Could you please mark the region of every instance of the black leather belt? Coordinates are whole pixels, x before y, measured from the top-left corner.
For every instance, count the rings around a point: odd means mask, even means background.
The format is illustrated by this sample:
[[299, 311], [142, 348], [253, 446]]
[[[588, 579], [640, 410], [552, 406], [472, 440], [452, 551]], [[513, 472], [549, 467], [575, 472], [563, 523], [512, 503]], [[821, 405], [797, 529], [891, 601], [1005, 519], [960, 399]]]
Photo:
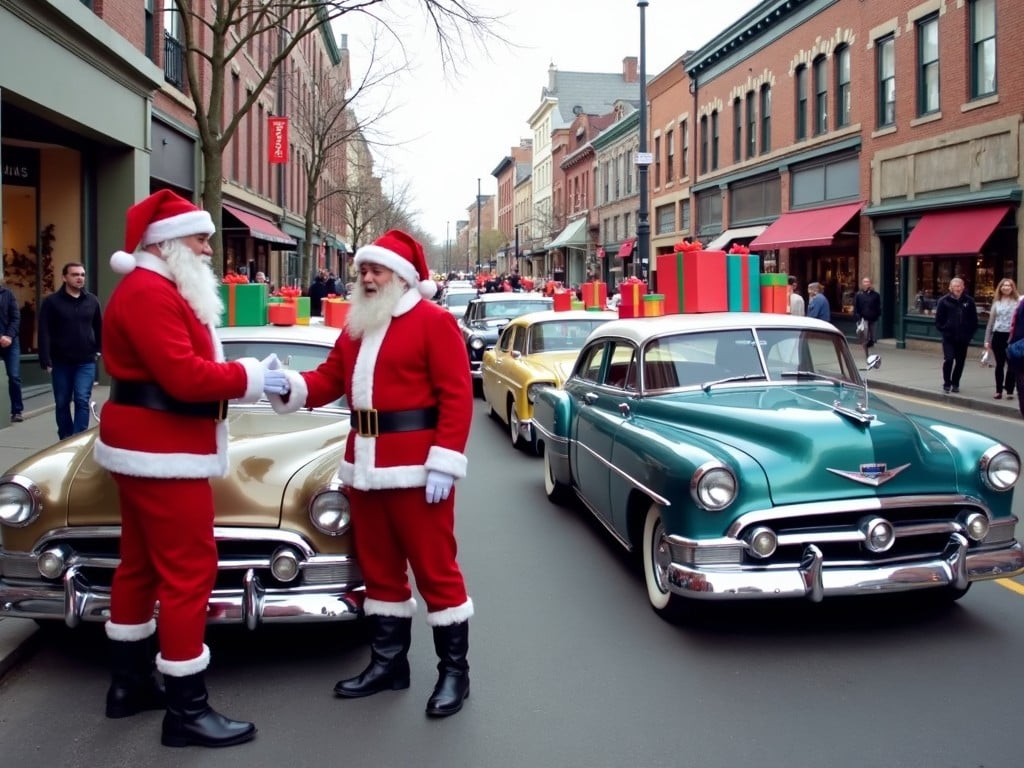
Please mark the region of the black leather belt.
[[178, 400], [170, 395], [154, 382], [136, 381], [112, 379], [109, 397], [110, 401], [124, 405], [135, 406], [189, 416], [222, 420], [226, 417], [228, 400], [219, 401], [189, 402]]
[[353, 409], [350, 418], [352, 428], [356, 430], [358, 435], [362, 437], [376, 437], [380, 434], [431, 429], [437, 425], [438, 415], [436, 407], [396, 411], [379, 411], [375, 409]]

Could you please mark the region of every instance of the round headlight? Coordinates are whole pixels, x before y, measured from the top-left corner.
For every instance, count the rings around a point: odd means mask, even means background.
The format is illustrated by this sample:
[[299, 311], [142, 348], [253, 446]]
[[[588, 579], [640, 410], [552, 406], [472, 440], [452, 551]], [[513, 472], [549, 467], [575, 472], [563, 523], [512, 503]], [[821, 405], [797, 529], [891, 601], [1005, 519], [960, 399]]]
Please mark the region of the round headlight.
[[474, 350], [478, 350], [482, 349], [485, 345], [485, 340], [479, 337], [475, 336], [470, 338], [469, 342], [469, 346]]
[[738, 488], [737, 481], [731, 470], [715, 461], [701, 466], [694, 474], [691, 480], [691, 494], [696, 503], [702, 508], [711, 511], [716, 511], [724, 509], [732, 503], [736, 496]]
[[983, 541], [989, 532], [990, 524], [988, 517], [984, 513], [978, 512], [971, 512], [966, 518], [963, 523], [966, 532], [969, 538], [978, 542]]
[[347, 495], [339, 490], [328, 490], [318, 494], [313, 500], [310, 506], [310, 519], [315, 528], [323, 533], [333, 536], [344, 534], [349, 528], [351, 521], [349, 501]]
[[881, 553], [890, 549], [896, 540], [894, 526], [887, 520], [880, 518], [869, 518], [862, 523], [861, 530], [865, 538], [864, 544], [865, 548], [874, 553]]
[[770, 557], [776, 550], [778, 542], [776, 533], [771, 529], [766, 527], [758, 527], [751, 532], [747, 539], [750, 552], [755, 556], [762, 559]]
[[64, 551], [60, 547], [55, 547], [43, 551], [37, 558], [37, 570], [44, 578], [51, 579], [57, 579], [61, 577], [64, 571], [66, 563], [66, 556]]
[[40, 512], [40, 507], [38, 503], [38, 492], [35, 487], [27, 482], [23, 485], [15, 482], [0, 483], [0, 523], [14, 527], [23, 527], [32, 523], [38, 516]]
[[271, 559], [271, 571], [274, 577], [280, 581], [285, 582], [293, 581], [299, 574], [300, 569], [299, 562], [299, 558], [293, 550], [286, 547], [282, 547], [275, 552]]
[[1021, 466], [1019, 456], [1013, 451], [1002, 446], [996, 446], [985, 453], [982, 457], [980, 467], [982, 478], [986, 485], [996, 491], [1007, 491], [1015, 485], [1020, 475]]
[[527, 399], [531, 404], [535, 403], [541, 390], [546, 387], [552, 386], [552, 383], [535, 383], [528, 386], [527, 391]]

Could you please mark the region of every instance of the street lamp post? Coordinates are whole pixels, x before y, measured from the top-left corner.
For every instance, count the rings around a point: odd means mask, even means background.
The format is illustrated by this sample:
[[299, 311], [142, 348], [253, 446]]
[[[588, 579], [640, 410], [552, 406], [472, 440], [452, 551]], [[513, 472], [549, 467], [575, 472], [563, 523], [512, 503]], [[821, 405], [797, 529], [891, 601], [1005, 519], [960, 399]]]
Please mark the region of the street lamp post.
[[478, 270], [481, 266], [481, 208], [482, 204], [481, 197], [481, 180], [478, 176], [478, 187], [476, 203], [476, 260]]
[[[639, 68], [640, 92], [639, 137], [639, 150], [637, 160], [638, 170], [639, 206], [637, 222], [637, 257], [640, 261], [640, 277], [646, 278], [650, 292], [654, 291], [654, 274], [650, 262], [650, 233], [648, 203], [648, 169], [651, 161], [647, 149], [647, 109], [645, 12], [649, 0], [637, 0], [637, 6], [640, 10], [640, 45]], [[643, 260], [647, 260], [646, 269]]]
[[514, 259], [515, 269], [518, 273], [520, 267], [519, 260], [520, 241], [519, 238], [519, 229], [520, 225], [518, 223], [514, 225], [515, 234], [514, 253]]

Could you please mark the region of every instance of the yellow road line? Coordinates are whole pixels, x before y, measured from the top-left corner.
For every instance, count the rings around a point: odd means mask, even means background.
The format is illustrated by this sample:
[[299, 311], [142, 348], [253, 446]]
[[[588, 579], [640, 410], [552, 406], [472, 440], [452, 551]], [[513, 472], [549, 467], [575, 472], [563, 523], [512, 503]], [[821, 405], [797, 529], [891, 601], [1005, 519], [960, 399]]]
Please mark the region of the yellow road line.
[[996, 582], [1002, 586], [1021, 595], [1024, 595], [1024, 585], [1018, 582], [1008, 578], [996, 579]]

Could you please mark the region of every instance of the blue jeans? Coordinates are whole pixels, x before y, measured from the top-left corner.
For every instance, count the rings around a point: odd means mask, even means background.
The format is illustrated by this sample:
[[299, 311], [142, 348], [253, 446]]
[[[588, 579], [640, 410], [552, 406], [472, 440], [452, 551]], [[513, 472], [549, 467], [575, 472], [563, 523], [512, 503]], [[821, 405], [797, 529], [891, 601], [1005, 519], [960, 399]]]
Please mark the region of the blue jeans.
[[10, 346], [6, 348], [0, 348], [0, 355], [3, 359], [8, 379], [8, 385], [11, 408], [11, 415], [20, 414], [23, 410], [22, 392], [20, 374], [20, 345], [18, 337], [14, 337]]
[[[59, 439], [63, 439], [86, 430], [89, 426], [90, 414], [89, 406], [96, 373], [96, 363], [64, 364], [55, 362], [52, 367], [51, 376], [55, 405], [55, 412]], [[75, 407], [73, 421], [71, 414], [71, 403], [73, 399]]]

